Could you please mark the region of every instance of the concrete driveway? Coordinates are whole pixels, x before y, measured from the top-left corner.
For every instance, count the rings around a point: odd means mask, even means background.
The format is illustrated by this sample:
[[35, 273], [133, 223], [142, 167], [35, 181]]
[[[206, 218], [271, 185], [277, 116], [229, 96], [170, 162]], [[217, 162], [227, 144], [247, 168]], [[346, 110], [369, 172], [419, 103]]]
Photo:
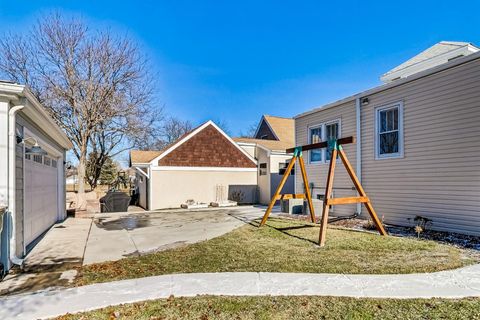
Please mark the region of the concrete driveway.
[[250, 206], [246, 207], [221, 208], [200, 210], [176, 210], [136, 213], [130, 213], [100, 214], [94, 217], [86, 245], [83, 261], [83, 265], [101, 262], [118, 260], [127, 257], [158, 250], [163, 250], [181, 245], [193, 243], [217, 237], [234, 229], [254, 219], [263, 216], [264, 208]]
[[158, 250], [162, 250], [209, 239], [219, 236], [243, 225], [263, 215], [265, 208], [254, 206], [241, 206], [228, 208], [213, 208], [198, 210], [168, 210], [132, 213], [99, 214], [92, 218], [69, 218], [63, 222], [55, 225], [47, 232], [43, 238], [25, 258], [23, 270], [12, 271], [0, 284], [0, 295], [32, 291], [54, 287], [65, 286], [74, 280], [78, 269], [81, 265], [117, 260], [127, 257]]

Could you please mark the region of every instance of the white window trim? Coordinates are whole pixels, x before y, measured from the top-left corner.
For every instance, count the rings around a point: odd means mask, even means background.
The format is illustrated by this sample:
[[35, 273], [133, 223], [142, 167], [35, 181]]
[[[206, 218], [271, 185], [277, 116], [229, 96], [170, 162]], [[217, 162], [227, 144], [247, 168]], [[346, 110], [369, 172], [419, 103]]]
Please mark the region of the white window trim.
[[[379, 160], [400, 158], [404, 158], [404, 139], [403, 116], [403, 101], [397, 101], [399, 102], [392, 103], [378, 107], [374, 108], [375, 129], [374, 132], [374, 142], [375, 146], [374, 150], [375, 154], [375, 160]], [[398, 109], [398, 142], [399, 144], [397, 153], [387, 154], [380, 155], [379, 144], [379, 113], [385, 110], [395, 108], [396, 106]]]
[[[338, 123], [338, 138], [340, 139], [342, 136], [342, 131], [341, 118], [337, 118], [339, 119], [335, 119], [312, 125], [307, 127], [307, 134], [308, 144], [312, 143], [311, 139], [310, 130], [313, 129], [320, 128], [322, 129], [321, 136], [322, 134], [321, 139], [322, 141], [326, 141], [326, 126], [334, 123]], [[326, 148], [321, 149], [322, 159], [321, 161], [311, 161], [310, 151], [308, 151], [308, 163], [314, 165], [323, 164], [327, 164], [331, 161], [330, 160], [326, 161]]]

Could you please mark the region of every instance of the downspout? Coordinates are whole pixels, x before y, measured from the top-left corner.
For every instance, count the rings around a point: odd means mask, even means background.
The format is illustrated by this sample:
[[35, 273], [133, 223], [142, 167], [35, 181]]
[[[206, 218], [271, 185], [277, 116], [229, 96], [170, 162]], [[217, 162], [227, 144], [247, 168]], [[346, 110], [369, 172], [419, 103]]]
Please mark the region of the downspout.
[[15, 162], [16, 156], [16, 124], [15, 117], [16, 113], [25, 107], [24, 105], [18, 105], [10, 108], [8, 115], [8, 163], [8, 210], [11, 215], [11, 224], [12, 232], [10, 240], [10, 261], [14, 264], [19, 265], [23, 265], [23, 259], [18, 258], [16, 255], [16, 236], [15, 227], [17, 222], [16, 219], [15, 188], [16, 170]]
[[[362, 142], [361, 135], [361, 98], [359, 97], [355, 99], [356, 105], [356, 174], [360, 183], [362, 182], [362, 167], [361, 140]], [[357, 214], [361, 214], [362, 204], [357, 202], [356, 206]]]
[[149, 164], [149, 166], [147, 170], [148, 179], [147, 180], [147, 209], [148, 211], [152, 210], [152, 179], [153, 173], [152, 168], [152, 164]]

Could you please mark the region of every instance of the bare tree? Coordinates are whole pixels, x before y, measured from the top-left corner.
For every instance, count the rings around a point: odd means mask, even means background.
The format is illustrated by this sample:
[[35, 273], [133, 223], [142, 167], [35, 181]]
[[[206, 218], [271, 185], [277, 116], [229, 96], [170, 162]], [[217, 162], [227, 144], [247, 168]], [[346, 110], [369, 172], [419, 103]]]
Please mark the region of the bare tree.
[[247, 129], [246, 131], [241, 131], [239, 136], [243, 138], [254, 138], [256, 133], [257, 127], [257, 123], [252, 123]]
[[165, 118], [160, 127], [159, 134], [156, 141], [145, 143], [141, 149], [146, 150], [160, 150], [171, 144], [185, 134], [189, 132], [193, 129], [193, 125], [190, 121], [186, 120], [182, 120], [173, 116]]
[[212, 119], [212, 121], [228, 135], [231, 135], [231, 131], [228, 123], [226, 120], [219, 118], [215, 118], [217, 119]]
[[8, 34], [0, 38], [0, 74], [14, 81], [27, 84], [57, 123], [66, 133], [74, 145], [73, 152], [78, 160], [79, 195], [84, 193], [85, 167], [88, 152], [99, 152], [110, 157], [122, 150], [152, 139], [155, 134], [154, 126], [162, 112], [151, 107], [153, 89], [147, 60], [132, 41], [126, 37], [114, 37], [110, 32], [90, 31], [82, 21], [75, 19], [65, 19], [58, 14], [54, 14], [40, 21], [25, 35]]

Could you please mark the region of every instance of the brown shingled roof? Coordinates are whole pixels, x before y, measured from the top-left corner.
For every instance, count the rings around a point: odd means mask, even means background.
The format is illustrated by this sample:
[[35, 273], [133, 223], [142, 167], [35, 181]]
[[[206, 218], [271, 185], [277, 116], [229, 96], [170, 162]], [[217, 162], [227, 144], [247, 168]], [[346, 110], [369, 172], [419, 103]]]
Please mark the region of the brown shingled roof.
[[130, 153], [130, 158], [131, 164], [146, 163], [147, 163], [159, 156], [163, 151], [156, 151], [150, 150], [146, 151], [138, 150], [131, 150]]
[[294, 133], [295, 129], [294, 125], [295, 125], [294, 119], [273, 116], [267, 115], [263, 115], [264, 118], [280, 141], [282, 141], [290, 144], [289, 147], [294, 146], [295, 142]]

